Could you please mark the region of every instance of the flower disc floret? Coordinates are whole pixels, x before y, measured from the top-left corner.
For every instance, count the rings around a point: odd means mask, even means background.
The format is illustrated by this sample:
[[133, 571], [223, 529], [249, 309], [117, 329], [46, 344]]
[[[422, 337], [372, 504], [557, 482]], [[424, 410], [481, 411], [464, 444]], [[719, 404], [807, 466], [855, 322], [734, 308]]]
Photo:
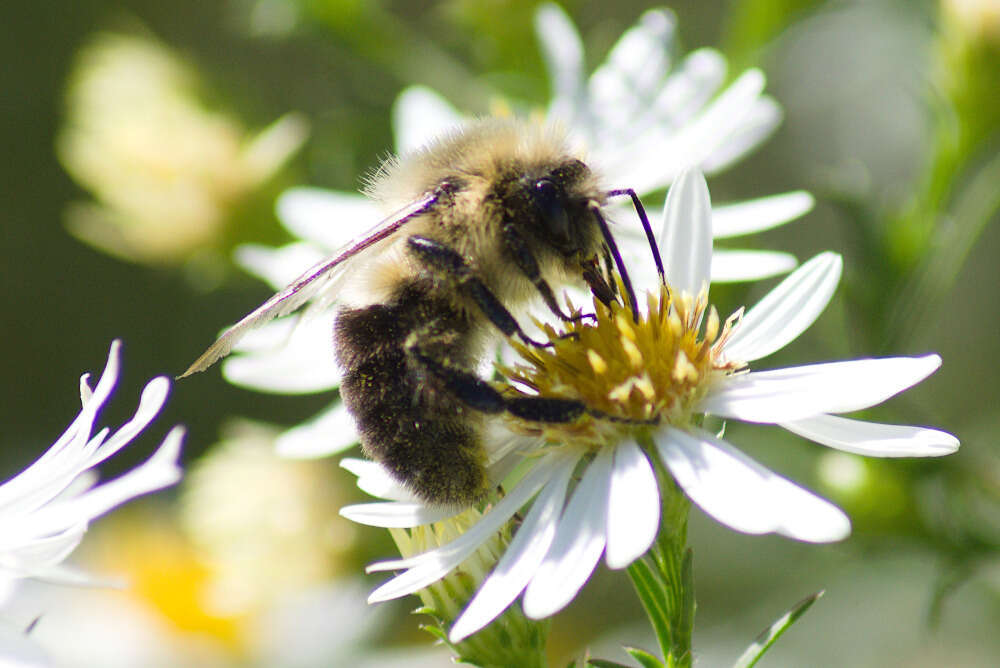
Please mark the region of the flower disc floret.
[[576, 443], [583, 440], [594, 446], [619, 440], [623, 431], [657, 425], [689, 426], [699, 402], [719, 379], [742, 370], [745, 365], [725, 359], [720, 353], [738, 315], [721, 324], [716, 308], [709, 306], [706, 290], [696, 297], [675, 291], [665, 284], [646, 295], [647, 309], [634, 321], [629, 309], [614, 303], [609, 306], [594, 300], [594, 318], [587, 317], [571, 322], [564, 333], [544, 326], [551, 347], [539, 349], [513, 343], [524, 362], [500, 370], [512, 386], [527, 388], [536, 396], [579, 400], [588, 407], [584, 417], [571, 424], [519, 425], [530, 430], [540, 430], [554, 441], [570, 435]]

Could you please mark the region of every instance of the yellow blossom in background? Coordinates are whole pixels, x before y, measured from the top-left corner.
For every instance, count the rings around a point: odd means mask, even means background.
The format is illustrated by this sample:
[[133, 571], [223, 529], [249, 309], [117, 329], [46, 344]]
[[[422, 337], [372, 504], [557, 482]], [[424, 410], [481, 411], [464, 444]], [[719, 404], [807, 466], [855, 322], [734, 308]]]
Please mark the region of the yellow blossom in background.
[[234, 205], [275, 174], [304, 141], [308, 129], [303, 118], [289, 113], [258, 133], [250, 134], [233, 118], [205, 107], [197, 96], [198, 80], [194, 71], [163, 45], [149, 38], [107, 33], [97, 36], [80, 50], [68, 84], [66, 121], [56, 144], [59, 157], [72, 178], [93, 194], [96, 202], [70, 205], [66, 223], [73, 236], [95, 247], [123, 259], [152, 264], [181, 263], [203, 250], [215, 247], [223, 236]]
[[177, 647], [192, 645], [184, 652], [193, 651], [193, 646], [201, 647], [195, 654], [211, 649], [210, 654], [220, 655], [241, 651], [241, 626], [246, 620], [240, 616], [218, 613], [208, 609], [205, 603], [205, 591], [215, 575], [179, 528], [167, 508], [160, 506], [120, 514], [99, 531], [95, 542], [85, 554], [87, 561], [101, 566], [122, 579], [121, 591], [106, 593], [116, 599], [124, 599], [123, 603], [156, 614], [149, 614], [173, 639], [171, 643]]

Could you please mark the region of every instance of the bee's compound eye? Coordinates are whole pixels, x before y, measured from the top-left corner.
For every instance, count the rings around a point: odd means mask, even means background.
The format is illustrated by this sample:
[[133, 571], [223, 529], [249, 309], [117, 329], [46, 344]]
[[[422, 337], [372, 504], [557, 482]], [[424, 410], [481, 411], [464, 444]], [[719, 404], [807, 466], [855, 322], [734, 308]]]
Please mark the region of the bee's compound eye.
[[547, 178], [538, 179], [533, 185], [532, 197], [536, 206], [544, 221], [550, 235], [561, 244], [569, 243], [569, 228], [568, 217], [561, 193], [561, 189], [551, 180]]
[[534, 195], [540, 204], [544, 202], [553, 202], [558, 199], [558, 188], [554, 182], [546, 177], [535, 182], [534, 187]]

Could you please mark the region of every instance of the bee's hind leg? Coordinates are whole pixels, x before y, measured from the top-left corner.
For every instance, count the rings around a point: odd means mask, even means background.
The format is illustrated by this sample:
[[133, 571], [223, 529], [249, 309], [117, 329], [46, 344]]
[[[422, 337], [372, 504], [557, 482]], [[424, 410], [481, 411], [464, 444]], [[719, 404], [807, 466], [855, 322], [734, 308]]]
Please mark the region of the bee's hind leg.
[[457, 368], [430, 355], [414, 342], [406, 346], [407, 353], [422, 367], [439, 381], [449, 393], [471, 408], [489, 414], [498, 414], [506, 411], [516, 417], [533, 422], [562, 423], [572, 422], [588, 411], [584, 403], [575, 400], [543, 397], [506, 397], [489, 384], [470, 372]]
[[408, 249], [428, 267], [444, 275], [454, 282], [459, 290], [474, 301], [486, 317], [505, 335], [509, 337], [516, 336], [529, 345], [539, 348], [551, 347], [553, 343], [544, 343], [536, 341], [526, 335], [510, 312], [479, 278], [460, 254], [442, 243], [426, 237], [415, 235], [407, 239]]

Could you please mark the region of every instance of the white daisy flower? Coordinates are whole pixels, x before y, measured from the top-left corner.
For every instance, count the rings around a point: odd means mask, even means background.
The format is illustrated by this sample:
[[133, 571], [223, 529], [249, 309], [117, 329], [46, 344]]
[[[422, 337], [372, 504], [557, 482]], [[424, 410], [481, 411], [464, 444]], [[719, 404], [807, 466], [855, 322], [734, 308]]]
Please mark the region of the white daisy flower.
[[81, 412], [54, 444], [33, 464], [0, 487], [0, 587], [4, 599], [18, 579], [31, 578], [70, 584], [87, 584], [94, 580], [61, 564], [81, 541], [91, 521], [130, 499], [175, 484], [183, 474], [177, 464], [184, 429], [175, 427], [151, 457], [143, 464], [115, 479], [98, 485], [96, 473], [92, 469], [119, 451], [147, 427], [163, 406], [169, 390], [169, 380], [163, 376], [153, 379], [144, 387], [135, 416], [112, 433], [106, 427], [94, 433], [94, 422], [118, 380], [120, 340], [112, 343], [107, 364], [95, 388], [91, 388], [88, 373], [80, 379]]
[[[778, 105], [763, 93], [764, 75], [758, 70], [749, 70], [723, 90], [727, 65], [720, 53], [703, 48], [672, 67], [669, 54], [674, 36], [674, 16], [666, 10], [648, 11], [613, 47], [602, 66], [585, 82], [582, 40], [566, 14], [555, 5], [543, 5], [536, 14], [536, 27], [550, 74], [554, 96], [547, 113], [550, 120], [564, 125], [596, 166], [619, 186], [634, 188], [640, 195], [667, 186], [685, 165], [695, 165], [712, 172], [726, 168], [762, 142], [782, 119]], [[280, 290], [305, 269], [364, 233], [383, 215], [376, 203], [358, 194], [311, 188], [292, 188], [278, 200], [278, 216], [288, 230], [302, 241], [279, 248], [243, 246], [237, 252], [238, 263]], [[245, 338], [222, 369], [226, 378], [234, 384], [259, 391], [286, 394], [322, 392], [338, 388], [340, 376], [329, 340], [334, 314], [330, 312], [295, 327], [296, 318], [270, 323]], [[397, 153], [405, 154], [465, 122], [466, 118], [436, 92], [420, 86], [403, 90], [392, 111]], [[814, 204], [809, 192], [796, 191], [714, 208], [711, 215], [716, 238], [746, 235], [789, 222], [807, 213]], [[323, 413], [283, 435], [278, 450], [287, 456], [314, 457], [334, 454], [358, 442], [352, 419], [338, 401]], [[797, 266], [795, 258], [785, 252], [716, 250], [712, 256], [712, 281], [754, 280], [786, 272]], [[634, 212], [626, 208], [627, 199], [613, 211], [620, 248], [627, 265], [636, 268], [636, 281], [653, 281], [646, 240]]]
[[[746, 366], [786, 346], [813, 323], [831, 298], [841, 275], [841, 256], [826, 251], [803, 265], [743, 315], [742, 310], [723, 323], [707, 302], [711, 256], [711, 208], [706, 183], [699, 172], [686, 172], [672, 186], [664, 209], [661, 239], [668, 286], [653, 285], [637, 323], [626, 309], [609, 309], [596, 302], [597, 322], [574, 325], [579, 339], [562, 338], [550, 331], [553, 349], [522, 349], [522, 363], [503, 372], [515, 386], [527, 388], [531, 395], [578, 399], [593, 411], [568, 424], [511, 423], [512, 428], [546, 441], [529, 459], [530, 471], [475, 524], [452, 542], [417, 556], [374, 564], [369, 571], [403, 570], [372, 593], [370, 601], [383, 601], [416, 592], [458, 567], [530, 500], [535, 499], [503, 556], [453, 625], [449, 637], [456, 642], [487, 625], [523, 592], [523, 612], [532, 619], [550, 616], [571, 602], [603, 556], [609, 568], [623, 568], [649, 550], [660, 526], [660, 491], [651, 457], [657, 457], [682, 490], [701, 510], [732, 529], [751, 534], [776, 533], [807, 542], [840, 541], [850, 533], [850, 521], [837, 507], [763, 467], [702, 426], [706, 416], [782, 426], [809, 439], [834, 448], [874, 456], [936, 456], [955, 452], [959, 443], [952, 435], [929, 428], [871, 423], [839, 416], [878, 404], [931, 375], [942, 362], [937, 355], [854, 360], [759, 371]], [[406, 520], [425, 521], [435, 513], [407, 500], [343, 508], [346, 517], [377, 526], [404, 526]], [[359, 478], [359, 485], [386, 498], [401, 499], [397, 486], [372, 463]]]

